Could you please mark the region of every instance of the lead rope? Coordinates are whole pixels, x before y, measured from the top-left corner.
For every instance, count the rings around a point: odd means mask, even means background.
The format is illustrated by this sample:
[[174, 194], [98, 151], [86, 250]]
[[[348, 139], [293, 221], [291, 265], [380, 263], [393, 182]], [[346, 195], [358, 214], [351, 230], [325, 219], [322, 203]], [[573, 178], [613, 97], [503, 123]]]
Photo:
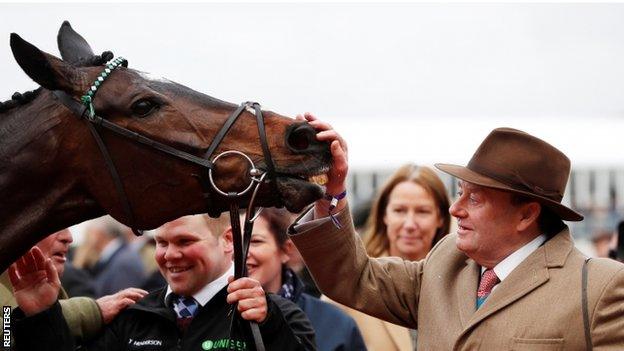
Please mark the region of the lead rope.
[[[240, 221], [240, 213], [238, 203], [232, 199], [238, 194], [234, 193], [228, 193], [232, 198], [230, 205], [230, 218], [232, 230], [234, 249], [234, 266], [235, 274], [234, 278], [238, 279], [247, 275], [246, 268], [246, 255], [250, 242], [247, 238], [251, 236], [251, 232], [253, 227], [253, 221], [250, 221], [246, 218], [244, 228], [244, 236], [241, 232]], [[250, 327], [255, 346], [256, 351], [265, 351], [263, 340], [258, 324], [253, 321], [247, 321]], [[230, 339], [232, 339], [234, 327], [239, 323], [239, 314], [234, 312], [237, 308], [237, 303], [231, 307], [230, 332]], [[258, 188], [261, 183], [258, 183], [254, 196]], [[250, 216], [248, 211], [246, 217]]]

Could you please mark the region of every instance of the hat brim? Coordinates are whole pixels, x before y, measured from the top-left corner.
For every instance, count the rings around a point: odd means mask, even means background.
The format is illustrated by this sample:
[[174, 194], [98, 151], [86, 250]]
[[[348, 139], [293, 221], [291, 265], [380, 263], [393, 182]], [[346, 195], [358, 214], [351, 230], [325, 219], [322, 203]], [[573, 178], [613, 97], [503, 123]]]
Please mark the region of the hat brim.
[[479, 185], [525, 195], [536, 200], [549, 208], [564, 220], [573, 221], [582, 221], [584, 217], [580, 214], [556, 201], [533, 193], [512, 188], [512, 187], [482, 174], [478, 173], [463, 166], [437, 163], [434, 167], [446, 173], [468, 182]]

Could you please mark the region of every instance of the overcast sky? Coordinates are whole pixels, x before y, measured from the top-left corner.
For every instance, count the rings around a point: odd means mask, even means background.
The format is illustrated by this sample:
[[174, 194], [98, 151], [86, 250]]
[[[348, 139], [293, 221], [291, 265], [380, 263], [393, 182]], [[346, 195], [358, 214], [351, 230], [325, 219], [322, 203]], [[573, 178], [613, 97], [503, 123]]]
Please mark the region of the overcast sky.
[[0, 34], [6, 39], [0, 47], [0, 99], [9, 98], [12, 93], [37, 87], [16, 65], [8, 44], [9, 33], [14, 32], [47, 52], [57, 55], [56, 32], [65, 18], [90, 42], [96, 53], [107, 49], [130, 60], [130, 67], [162, 76], [213, 96], [235, 103], [256, 99], [266, 108], [290, 116], [310, 110], [334, 125], [349, 142], [352, 168], [389, 168], [408, 161], [427, 164], [435, 162], [465, 163], [485, 135], [495, 127], [512, 126], [542, 137], [567, 153], [576, 167], [624, 167], [624, 4], [392, 4], [239, 4], [68, 4], [0, 4]]

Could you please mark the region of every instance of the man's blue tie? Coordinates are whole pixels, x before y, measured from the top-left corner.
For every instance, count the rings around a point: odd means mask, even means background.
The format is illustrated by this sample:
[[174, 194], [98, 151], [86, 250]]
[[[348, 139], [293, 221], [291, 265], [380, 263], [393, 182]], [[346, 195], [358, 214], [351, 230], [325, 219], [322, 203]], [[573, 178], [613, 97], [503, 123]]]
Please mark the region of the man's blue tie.
[[192, 297], [180, 296], [175, 296], [173, 299], [173, 308], [177, 315], [177, 324], [181, 331], [185, 332], [192, 320], [195, 315], [197, 314], [199, 307], [198, 303]]

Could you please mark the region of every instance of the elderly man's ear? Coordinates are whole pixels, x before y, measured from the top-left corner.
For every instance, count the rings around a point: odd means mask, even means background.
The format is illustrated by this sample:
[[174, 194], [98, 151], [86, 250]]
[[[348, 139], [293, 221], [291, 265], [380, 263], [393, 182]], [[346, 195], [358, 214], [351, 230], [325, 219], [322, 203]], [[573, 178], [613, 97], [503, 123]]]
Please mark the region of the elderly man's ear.
[[523, 232], [529, 230], [533, 226], [538, 230], [538, 219], [541, 212], [541, 205], [537, 202], [528, 202], [521, 205], [520, 204], [521, 210], [519, 213], [521, 217], [516, 227], [518, 232]]

